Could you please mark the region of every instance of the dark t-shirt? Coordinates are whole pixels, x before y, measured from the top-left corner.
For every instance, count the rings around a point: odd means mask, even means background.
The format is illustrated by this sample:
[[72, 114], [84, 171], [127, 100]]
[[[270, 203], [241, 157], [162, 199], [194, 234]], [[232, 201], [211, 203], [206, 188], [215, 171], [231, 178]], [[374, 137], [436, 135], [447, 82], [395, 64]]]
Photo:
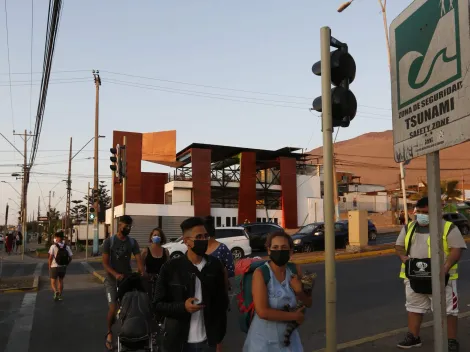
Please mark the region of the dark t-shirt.
[[[105, 240], [103, 244], [103, 253], [110, 255], [110, 264], [113, 269], [117, 272], [124, 275], [133, 273], [130, 262], [133, 253], [135, 255], [140, 253], [140, 249], [138, 244], [136, 240], [131, 241], [128, 236], [124, 241], [120, 240], [117, 236], [114, 236], [112, 248], [110, 248], [111, 242], [111, 237]], [[109, 274], [107, 275], [112, 279], [116, 279]]]

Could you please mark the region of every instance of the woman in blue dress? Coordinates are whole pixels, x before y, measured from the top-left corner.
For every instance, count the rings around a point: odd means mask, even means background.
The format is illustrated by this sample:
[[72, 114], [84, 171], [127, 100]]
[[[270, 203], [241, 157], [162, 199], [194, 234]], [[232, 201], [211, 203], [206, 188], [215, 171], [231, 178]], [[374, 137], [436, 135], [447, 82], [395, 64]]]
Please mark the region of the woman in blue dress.
[[299, 278], [302, 275], [297, 265], [297, 276], [290, 269], [287, 264], [293, 252], [293, 241], [291, 237], [282, 231], [268, 236], [266, 243], [268, 254], [271, 260], [264, 264], [269, 271], [270, 279], [266, 285], [261, 266], [253, 273], [252, 291], [255, 313], [249, 329], [243, 349], [244, 352], [303, 352], [303, 349], [298, 329], [295, 329], [290, 337], [290, 346], [284, 346], [284, 337], [288, 323], [294, 321], [302, 325], [304, 318], [303, 308], [290, 312], [284, 311], [286, 304], [292, 309], [296, 307], [298, 299], [308, 308], [312, 303], [312, 298], [304, 293]]

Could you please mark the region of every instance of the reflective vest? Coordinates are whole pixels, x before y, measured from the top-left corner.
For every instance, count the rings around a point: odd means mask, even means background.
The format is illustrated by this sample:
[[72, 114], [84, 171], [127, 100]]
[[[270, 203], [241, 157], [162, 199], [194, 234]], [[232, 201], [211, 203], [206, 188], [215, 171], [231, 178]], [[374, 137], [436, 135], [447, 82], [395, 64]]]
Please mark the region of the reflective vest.
[[[449, 255], [450, 251], [447, 240], [447, 236], [449, 232], [451, 227], [453, 224], [450, 222], [445, 222], [443, 232], [443, 247], [446, 258]], [[410, 244], [411, 235], [416, 227], [416, 222], [409, 223], [407, 232], [405, 238], [405, 251], [407, 251]], [[454, 280], [458, 279], [458, 265], [456, 262], [449, 271], [449, 276], [450, 274], [449, 280]], [[400, 274], [400, 278], [406, 279], [405, 268], [405, 264], [402, 262]], [[431, 254], [430, 235], [427, 240], [428, 250], [428, 257], [431, 258]]]

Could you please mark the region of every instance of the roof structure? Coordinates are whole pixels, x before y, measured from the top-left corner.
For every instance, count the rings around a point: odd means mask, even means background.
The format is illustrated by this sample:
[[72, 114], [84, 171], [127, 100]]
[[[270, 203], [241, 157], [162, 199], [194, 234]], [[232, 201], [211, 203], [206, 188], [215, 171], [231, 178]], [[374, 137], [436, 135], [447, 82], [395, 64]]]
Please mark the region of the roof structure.
[[211, 162], [214, 163], [220, 164], [220, 167], [225, 167], [238, 162], [238, 155], [243, 152], [256, 152], [256, 163], [276, 162], [279, 157], [285, 157], [294, 158], [297, 160], [302, 160], [307, 156], [303, 153], [295, 153], [302, 148], [286, 147], [276, 150], [267, 150], [247, 148], [242, 147], [218, 145], [198, 143], [193, 143], [176, 154], [176, 160], [184, 165], [191, 163], [191, 156], [190, 149], [211, 149]]

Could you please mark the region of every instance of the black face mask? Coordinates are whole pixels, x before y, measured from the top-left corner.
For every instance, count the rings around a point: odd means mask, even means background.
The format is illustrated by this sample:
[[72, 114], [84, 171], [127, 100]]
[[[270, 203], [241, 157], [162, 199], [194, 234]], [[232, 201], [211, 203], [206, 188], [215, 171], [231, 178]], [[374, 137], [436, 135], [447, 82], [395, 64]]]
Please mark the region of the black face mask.
[[123, 228], [121, 231], [122, 235], [124, 236], [128, 236], [130, 233], [131, 229], [130, 229], [126, 227], [127, 228]]
[[290, 258], [290, 250], [271, 250], [270, 257], [270, 258], [275, 265], [279, 266], [283, 266], [288, 263], [288, 262]]
[[194, 240], [194, 245], [191, 249], [195, 254], [199, 256], [203, 256], [207, 250], [208, 246], [208, 240]]

